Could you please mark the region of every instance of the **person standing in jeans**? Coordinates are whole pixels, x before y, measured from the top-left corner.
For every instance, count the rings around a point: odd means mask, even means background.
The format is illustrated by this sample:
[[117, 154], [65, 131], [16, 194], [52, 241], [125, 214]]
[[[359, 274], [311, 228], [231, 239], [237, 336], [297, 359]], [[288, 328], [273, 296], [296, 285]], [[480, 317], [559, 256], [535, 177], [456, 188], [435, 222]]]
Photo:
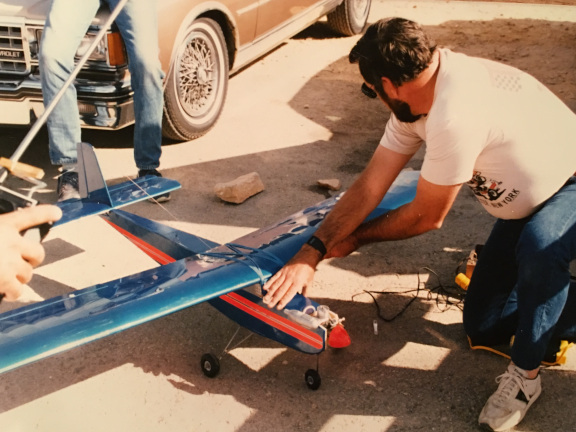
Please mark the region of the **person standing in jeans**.
[[[156, 0], [129, 0], [115, 20], [126, 48], [132, 88], [134, 92], [134, 157], [139, 177], [150, 175], [161, 176], [157, 169], [160, 165], [162, 130], [163, 90], [162, 84], [163, 74], [159, 60], [157, 11]], [[45, 107], [49, 105], [70, 75], [74, 67], [74, 58], [79, 45], [101, 4], [101, 0], [52, 0], [40, 46], [39, 61], [42, 89]], [[79, 198], [78, 175], [75, 169], [77, 161], [77, 144], [82, 140], [76, 89], [72, 84], [66, 91], [47, 121], [50, 157], [52, 164], [60, 166], [62, 171], [58, 183], [58, 201]], [[112, 10], [120, 0], [102, 0]], [[158, 202], [167, 201], [171, 195], [166, 194], [156, 198]]]

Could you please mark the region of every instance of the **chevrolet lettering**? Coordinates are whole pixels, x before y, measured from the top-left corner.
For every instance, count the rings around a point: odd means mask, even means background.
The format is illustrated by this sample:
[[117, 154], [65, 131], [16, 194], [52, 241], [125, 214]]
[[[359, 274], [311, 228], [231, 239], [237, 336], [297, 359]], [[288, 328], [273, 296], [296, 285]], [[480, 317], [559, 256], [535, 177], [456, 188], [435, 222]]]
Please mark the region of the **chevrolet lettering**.
[[18, 59], [23, 57], [23, 53], [18, 51], [14, 51], [0, 50], [0, 56], [1, 58], [5, 58]]

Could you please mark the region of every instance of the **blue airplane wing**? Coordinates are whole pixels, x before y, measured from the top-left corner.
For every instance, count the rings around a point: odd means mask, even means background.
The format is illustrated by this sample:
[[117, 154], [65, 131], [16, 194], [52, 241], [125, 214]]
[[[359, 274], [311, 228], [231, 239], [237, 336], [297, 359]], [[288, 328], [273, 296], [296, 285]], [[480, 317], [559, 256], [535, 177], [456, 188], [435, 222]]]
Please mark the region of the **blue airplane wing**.
[[[191, 306], [255, 284], [262, 284], [288, 261], [312, 235], [339, 198], [335, 197], [299, 212], [278, 223], [244, 236], [231, 243], [214, 247], [204, 239], [188, 235], [173, 236], [168, 228], [162, 235], [166, 240], [177, 240], [182, 258], [150, 270], [33, 304], [0, 314], [0, 373], [98, 339]], [[370, 218], [375, 217], [412, 200], [415, 194], [418, 172], [405, 172], [397, 181]]]
[[0, 373], [112, 334], [196, 304], [251, 284], [257, 283], [260, 279], [249, 267], [236, 262], [216, 263], [210, 264], [192, 259], [184, 259], [128, 277], [102, 284], [3, 313], [0, 317]]

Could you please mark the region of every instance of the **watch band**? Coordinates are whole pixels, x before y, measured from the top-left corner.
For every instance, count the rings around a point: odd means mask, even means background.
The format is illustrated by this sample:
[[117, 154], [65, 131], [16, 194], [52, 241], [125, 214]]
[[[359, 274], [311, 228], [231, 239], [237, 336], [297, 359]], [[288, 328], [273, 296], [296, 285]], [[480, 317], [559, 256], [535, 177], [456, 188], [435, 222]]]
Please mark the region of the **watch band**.
[[323, 257], [326, 255], [327, 251], [326, 247], [322, 241], [318, 237], [314, 236], [313, 236], [307, 241], [306, 245], [307, 244], [318, 251], [321, 255]]

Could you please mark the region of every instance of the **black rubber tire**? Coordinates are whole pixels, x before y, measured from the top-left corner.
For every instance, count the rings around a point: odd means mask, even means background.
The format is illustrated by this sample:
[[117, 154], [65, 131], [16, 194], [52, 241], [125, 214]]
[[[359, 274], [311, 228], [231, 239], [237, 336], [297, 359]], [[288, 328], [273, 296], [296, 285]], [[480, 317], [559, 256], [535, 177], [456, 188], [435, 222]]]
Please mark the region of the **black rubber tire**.
[[305, 381], [308, 388], [312, 390], [316, 390], [320, 387], [321, 383], [321, 378], [317, 370], [313, 369], [310, 369], [306, 371], [305, 376]]
[[344, 0], [338, 7], [327, 15], [328, 20], [328, 24], [333, 30], [342, 35], [347, 36], [352, 36], [361, 33], [365, 28], [369, 15], [371, 4], [371, 0]]
[[220, 370], [220, 366], [219, 361], [217, 357], [210, 353], [205, 353], [207, 354], [202, 355], [200, 363], [201, 368], [204, 375], [208, 377], [213, 378], [217, 376]]
[[190, 140], [200, 137], [206, 133], [214, 126], [222, 111], [226, 97], [228, 82], [229, 64], [226, 43], [222, 30], [216, 21], [206, 18], [200, 18], [191, 23], [180, 42], [166, 79], [166, 85], [164, 95], [163, 135], [168, 138], [180, 141]]

